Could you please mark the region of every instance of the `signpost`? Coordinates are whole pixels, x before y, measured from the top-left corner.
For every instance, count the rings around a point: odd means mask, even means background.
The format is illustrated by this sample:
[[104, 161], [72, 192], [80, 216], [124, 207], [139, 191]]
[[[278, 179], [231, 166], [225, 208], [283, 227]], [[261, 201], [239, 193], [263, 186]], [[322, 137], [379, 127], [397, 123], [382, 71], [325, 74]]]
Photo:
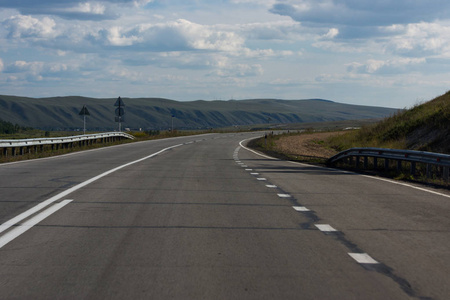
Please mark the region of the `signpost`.
[[86, 134], [86, 116], [89, 116], [90, 114], [86, 106], [87, 105], [84, 105], [79, 114], [83, 116], [83, 125], [84, 123], [83, 130], [83, 134]]
[[124, 117], [123, 117], [125, 113], [123, 108], [125, 105], [123, 101], [120, 96], [119, 96], [117, 100], [114, 105], [114, 106], [118, 107], [115, 110], [115, 121], [119, 123], [119, 131], [121, 131], [121, 122], [124, 122]]

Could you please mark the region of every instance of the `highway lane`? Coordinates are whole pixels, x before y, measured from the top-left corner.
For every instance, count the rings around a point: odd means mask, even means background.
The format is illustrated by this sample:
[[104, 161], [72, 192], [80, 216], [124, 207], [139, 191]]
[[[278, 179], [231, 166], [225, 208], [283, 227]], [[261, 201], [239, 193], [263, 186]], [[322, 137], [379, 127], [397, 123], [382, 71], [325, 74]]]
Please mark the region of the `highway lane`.
[[[253, 134], [213, 135], [132, 144], [41, 161], [0, 166], [1, 219], [3, 223], [41, 202], [100, 174], [172, 146], [176, 147], [116, 171], [76, 190], [55, 202], [73, 200], [0, 249], [0, 298], [5, 299], [125, 299], [416, 299], [420, 298], [445, 299], [449, 296], [449, 198], [356, 175], [266, 159], [239, 146], [239, 142]], [[381, 264], [358, 264], [348, 253], [367, 253]], [[329, 224], [339, 231], [325, 233], [314, 225]], [[293, 206], [311, 209], [305, 212], [295, 210]], [[21, 226], [14, 226], [5, 231], [3, 235]]]

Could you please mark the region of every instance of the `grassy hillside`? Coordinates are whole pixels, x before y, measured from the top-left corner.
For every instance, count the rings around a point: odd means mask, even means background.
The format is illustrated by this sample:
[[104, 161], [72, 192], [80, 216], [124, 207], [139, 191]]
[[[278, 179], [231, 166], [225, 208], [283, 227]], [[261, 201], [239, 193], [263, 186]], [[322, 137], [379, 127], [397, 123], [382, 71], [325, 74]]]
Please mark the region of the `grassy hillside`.
[[330, 146], [340, 151], [353, 147], [378, 147], [385, 148], [406, 149], [450, 154], [450, 92], [447, 93], [421, 105], [417, 105], [411, 109], [399, 112], [373, 125], [363, 127], [360, 131], [355, 131], [329, 139]]
[[[173, 116], [174, 127], [178, 129], [200, 129], [259, 124], [280, 124], [378, 118], [393, 114], [396, 110], [388, 108], [351, 105], [318, 99], [300, 100], [288, 100], [268, 99], [217, 101], [201, 101], [181, 102], [158, 98], [122, 98], [125, 103], [125, 120], [124, 127], [148, 129], [170, 129]], [[87, 129], [92, 130], [111, 130], [118, 127], [114, 121], [115, 99], [102, 99], [79, 97], [32, 98], [9, 96], [0, 96], [0, 106], [6, 114], [2, 115], [3, 120], [22, 125], [47, 130], [71, 130], [82, 128], [83, 124], [82, 118], [77, 114], [85, 104], [91, 114], [87, 119]]]

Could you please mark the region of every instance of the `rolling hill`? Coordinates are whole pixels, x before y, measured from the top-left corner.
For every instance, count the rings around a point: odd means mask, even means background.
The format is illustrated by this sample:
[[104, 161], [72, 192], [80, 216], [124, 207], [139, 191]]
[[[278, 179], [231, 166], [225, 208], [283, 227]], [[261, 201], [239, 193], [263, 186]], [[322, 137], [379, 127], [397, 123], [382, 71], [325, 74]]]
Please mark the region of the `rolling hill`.
[[[125, 118], [124, 127], [135, 129], [170, 129], [173, 115], [174, 127], [178, 129], [200, 129], [259, 124], [282, 124], [293, 123], [382, 118], [397, 113], [396, 109], [345, 104], [319, 99], [295, 100], [263, 99], [218, 101], [199, 101], [182, 102], [159, 98], [122, 98], [125, 104]], [[87, 129], [92, 130], [112, 130], [116, 128], [114, 108], [115, 99], [104, 99], [80, 97], [76, 96], [43, 98], [34, 98], [0, 95], [0, 107], [5, 113], [1, 115], [0, 119], [19, 125], [47, 130], [72, 130], [82, 128], [83, 122], [79, 112], [85, 104], [91, 114], [87, 118]]]

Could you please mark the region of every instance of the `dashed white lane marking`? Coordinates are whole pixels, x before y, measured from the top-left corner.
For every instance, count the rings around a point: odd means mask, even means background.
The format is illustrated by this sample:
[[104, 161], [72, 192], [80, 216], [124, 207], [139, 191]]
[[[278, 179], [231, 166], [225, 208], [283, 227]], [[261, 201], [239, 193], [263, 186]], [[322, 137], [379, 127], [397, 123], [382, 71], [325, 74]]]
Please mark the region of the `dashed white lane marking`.
[[[355, 261], [361, 264], [379, 264], [379, 262], [375, 260], [366, 253], [348, 253], [348, 255], [352, 257]], [[318, 229], [323, 232], [337, 232], [337, 230], [328, 224], [314, 224]], [[301, 212], [307, 212], [311, 210], [303, 206], [293, 206], [294, 210]], [[242, 145], [243, 140], [240, 144], [243, 148], [254, 153], [267, 158], [274, 159], [274, 158], [263, 155], [247, 148]], [[444, 196], [449, 197], [448, 195], [444, 195], [440, 193], [433, 192], [425, 189], [417, 188], [418, 189], [440, 195]], [[281, 198], [288, 198], [292, 196], [288, 194], [277, 194]], [[266, 187], [271, 188], [277, 188], [277, 185], [266, 185]], [[399, 183], [388, 180], [384, 180], [392, 183], [399, 184]], [[267, 179], [263, 178], [256, 178], [262, 181]], [[260, 175], [257, 173], [250, 173], [253, 175]], [[252, 171], [252, 169], [245, 169], [248, 171]], [[362, 176], [373, 178], [369, 176], [364, 175]], [[400, 184], [403, 185], [408, 186], [410, 185], [404, 184]], [[379, 178], [374, 178], [377, 179]]]
[[359, 263], [362, 264], [379, 264], [379, 262], [375, 260], [367, 254], [365, 253], [348, 253], [351, 257]]
[[[369, 175], [365, 175], [346, 171], [339, 170], [339, 169], [320, 167], [296, 162], [288, 161], [288, 163], [305, 166], [311, 168], [315, 168], [325, 170], [333, 170], [342, 172], [342, 174], [352, 174], [372, 179], [382, 181], [388, 182], [394, 184], [403, 186], [414, 189], [433, 194], [448, 198], [450, 198], [450, 195], [438, 192], [424, 188], [416, 186], [411, 185], [406, 183], [395, 181], [388, 179]], [[239, 143], [242, 148], [255, 154], [268, 159], [274, 160], [278, 160], [278, 159], [268, 156], [262, 154], [244, 146], [243, 143], [250, 139], [245, 139]], [[252, 139], [254, 138], [249, 138]]]
[[20, 225], [11, 230], [0, 237], [0, 248], [1, 248], [19, 236], [24, 233], [43, 220], [63, 207], [74, 200], [65, 200], [52, 206], [41, 212], [32, 218]]
[[293, 208], [297, 211], [301, 212], [305, 212], [310, 211], [309, 209], [303, 206], [293, 206]]
[[246, 165], [241, 165], [241, 167], [245, 168], [249, 167]]
[[257, 180], [261, 181], [265, 181], [268, 179], [264, 178], [257, 178]]
[[290, 198], [291, 196], [292, 195], [286, 194], [276, 194], [281, 198]]
[[277, 188], [277, 186], [275, 185], [266, 185], [266, 187], [271, 188]]
[[315, 225], [320, 231], [325, 232], [336, 232], [337, 230], [331, 226], [327, 224], [315, 224]]
[[244, 169], [247, 171], [253, 171], [253, 169]]

